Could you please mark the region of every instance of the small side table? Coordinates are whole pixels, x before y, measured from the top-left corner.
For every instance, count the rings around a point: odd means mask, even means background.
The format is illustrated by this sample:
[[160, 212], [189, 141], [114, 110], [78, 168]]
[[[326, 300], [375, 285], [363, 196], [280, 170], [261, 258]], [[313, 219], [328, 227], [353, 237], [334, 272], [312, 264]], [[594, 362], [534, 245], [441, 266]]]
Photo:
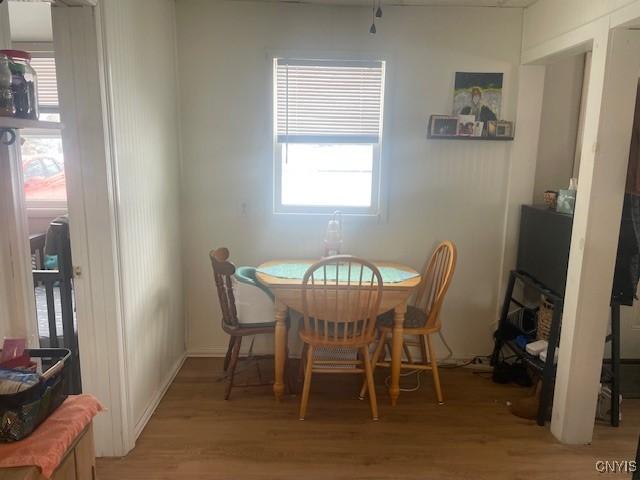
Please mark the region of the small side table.
[[[95, 453], [93, 436], [92, 423], [90, 423], [79, 435], [67, 451], [61, 463], [50, 478], [50, 480], [96, 480], [95, 467]], [[0, 468], [0, 480], [47, 480], [36, 466], [29, 467]]]

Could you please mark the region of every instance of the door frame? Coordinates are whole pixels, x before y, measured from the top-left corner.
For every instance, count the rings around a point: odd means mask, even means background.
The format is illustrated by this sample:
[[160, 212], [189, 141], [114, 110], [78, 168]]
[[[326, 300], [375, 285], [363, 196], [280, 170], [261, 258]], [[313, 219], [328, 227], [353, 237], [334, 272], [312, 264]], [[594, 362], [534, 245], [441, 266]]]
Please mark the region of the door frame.
[[[74, 281], [83, 387], [85, 392], [95, 395], [106, 409], [93, 420], [97, 456], [123, 456], [134, 447], [135, 437], [130, 421], [123, 330], [116, 205], [117, 195], [111, 145], [112, 141], [108, 101], [108, 71], [104, 60], [100, 11], [100, 4], [90, 0], [67, 0], [52, 7], [54, 43], [58, 65], [58, 83], [67, 184], [72, 254], [76, 275]], [[4, 230], [0, 238], [0, 335], [28, 337], [30, 347], [38, 344], [37, 326], [20, 153], [19, 138], [10, 148], [0, 144], [0, 223]], [[7, 0], [0, 0], [0, 48], [11, 48], [11, 40]]]
[[[100, 456], [123, 456], [133, 448], [135, 440], [129, 422], [128, 391], [126, 384], [120, 291], [119, 262], [115, 209], [116, 190], [113, 175], [106, 97], [107, 85], [102, 50], [99, 6], [67, 6], [58, 3], [52, 10], [61, 112], [63, 145], [65, 155], [72, 254], [76, 274], [74, 282], [84, 392], [94, 394], [106, 408], [94, 421], [95, 452]], [[15, 143], [10, 146], [0, 145], [0, 223], [4, 230], [0, 238], [0, 332], [1, 336], [26, 337], [31, 348], [39, 344], [22, 170], [19, 131]], [[0, 0], [0, 48], [12, 48], [7, 1]]]
[[65, 160], [72, 255], [76, 274], [74, 282], [78, 325], [83, 391], [95, 395], [106, 408], [93, 422], [97, 456], [124, 456], [133, 448], [135, 441], [130, 415], [129, 389], [127, 383], [120, 268], [121, 260], [118, 237], [117, 198], [118, 200], [109, 99], [109, 70], [105, 60], [100, 3], [87, 2], [84, 6], [68, 6], [59, 2], [52, 6], [53, 38], [56, 57], [61, 116], [64, 126], [62, 135]]

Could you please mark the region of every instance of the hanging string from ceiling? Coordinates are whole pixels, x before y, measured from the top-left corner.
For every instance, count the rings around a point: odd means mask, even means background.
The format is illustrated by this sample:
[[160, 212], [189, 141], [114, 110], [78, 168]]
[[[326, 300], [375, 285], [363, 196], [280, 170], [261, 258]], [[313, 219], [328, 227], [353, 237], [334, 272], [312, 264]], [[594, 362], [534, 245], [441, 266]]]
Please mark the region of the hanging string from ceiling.
[[376, 34], [377, 31], [375, 23], [376, 18], [382, 18], [383, 14], [382, 9], [382, 0], [372, 0], [372, 23], [368, 33], [372, 34]]

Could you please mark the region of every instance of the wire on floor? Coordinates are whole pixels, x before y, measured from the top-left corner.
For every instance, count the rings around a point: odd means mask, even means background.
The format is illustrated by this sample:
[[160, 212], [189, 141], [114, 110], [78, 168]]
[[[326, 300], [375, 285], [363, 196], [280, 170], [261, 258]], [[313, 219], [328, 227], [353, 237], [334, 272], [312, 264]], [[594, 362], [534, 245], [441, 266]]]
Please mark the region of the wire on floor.
[[448, 355], [442, 360], [444, 361], [448, 360], [453, 357], [453, 352], [451, 348], [445, 339], [443, 334], [441, 330], [438, 333], [441, 340], [448, 352]]
[[[420, 389], [421, 385], [420, 377], [424, 370], [419, 370], [415, 369], [417, 370], [412, 370], [408, 372], [399, 374], [402, 377], [407, 377], [416, 374], [416, 386], [409, 388], [399, 388], [400, 392], [412, 392], [416, 391]], [[385, 384], [388, 389], [390, 386], [390, 382], [391, 378], [389, 375], [385, 379]]]

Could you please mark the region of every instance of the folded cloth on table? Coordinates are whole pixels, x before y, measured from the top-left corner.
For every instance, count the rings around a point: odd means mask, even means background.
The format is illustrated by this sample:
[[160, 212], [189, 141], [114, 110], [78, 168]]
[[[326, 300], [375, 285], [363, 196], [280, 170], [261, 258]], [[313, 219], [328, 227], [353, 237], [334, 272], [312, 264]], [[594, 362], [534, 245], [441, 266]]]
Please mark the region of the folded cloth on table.
[[0, 444], [0, 468], [34, 466], [38, 467], [46, 478], [50, 478], [55, 470], [60, 464], [69, 448], [84, 429], [90, 424], [92, 420], [103, 408], [99, 401], [91, 395], [74, 395], [67, 398], [63, 404], [28, 437], [20, 441], [6, 444]]

